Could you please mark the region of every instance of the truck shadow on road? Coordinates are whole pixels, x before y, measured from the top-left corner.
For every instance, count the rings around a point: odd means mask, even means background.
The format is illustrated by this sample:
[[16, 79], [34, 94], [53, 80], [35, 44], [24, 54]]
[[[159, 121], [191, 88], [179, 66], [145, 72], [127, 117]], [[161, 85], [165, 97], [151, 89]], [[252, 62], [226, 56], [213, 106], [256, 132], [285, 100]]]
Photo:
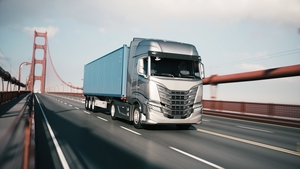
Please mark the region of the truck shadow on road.
[[[158, 125], [143, 125], [143, 129], [148, 130], [160, 130], [164, 131], [169, 130], [197, 130], [197, 128], [192, 125], [191, 126], [190, 128], [186, 129], [180, 129], [174, 124], [160, 124]], [[103, 114], [107, 115], [107, 118], [111, 118], [110, 115], [110, 113], [108, 109], [98, 108], [92, 113], [96, 113]], [[133, 122], [132, 121], [128, 121], [123, 119], [117, 118], [117, 120], [127, 124], [133, 126]]]

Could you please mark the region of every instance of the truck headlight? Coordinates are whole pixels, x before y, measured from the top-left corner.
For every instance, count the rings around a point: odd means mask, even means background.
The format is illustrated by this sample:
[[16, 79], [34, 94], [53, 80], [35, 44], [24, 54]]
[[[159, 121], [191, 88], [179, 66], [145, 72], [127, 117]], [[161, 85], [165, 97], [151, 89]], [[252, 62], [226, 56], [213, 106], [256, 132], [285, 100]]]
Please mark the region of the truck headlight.
[[161, 108], [157, 106], [150, 104], [148, 104], [149, 109], [151, 109], [158, 112], [161, 112]]
[[199, 110], [200, 114], [203, 114], [202, 109], [202, 104], [200, 103], [194, 104], [194, 105], [193, 109], [194, 107], [194, 112], [198, 112]]

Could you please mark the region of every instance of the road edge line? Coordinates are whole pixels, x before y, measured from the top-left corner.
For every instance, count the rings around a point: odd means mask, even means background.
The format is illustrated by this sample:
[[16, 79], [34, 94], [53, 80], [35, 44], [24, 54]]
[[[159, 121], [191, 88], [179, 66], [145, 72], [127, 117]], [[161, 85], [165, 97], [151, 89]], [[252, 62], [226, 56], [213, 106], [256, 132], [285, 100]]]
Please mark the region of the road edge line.
[[275, 150], [281, 152], [293, 155], [300, 156], [300, 153], [295, 151], [290, 150], [266, 144], [257, 142], [244, 139], [231, 136], [214, 132], [206, 130], [201, 129], [197, 129], [197, 131], [208, 134], [220, 137], [225, 138], [236, 141], [244, 143], [261, 147], [266, 148], [271, 150]]
[[35, 96], [36, 98], [43, 115], [45, 121], [51, 137], [56, 149], [58, 155], [62, 165], [64, 169], [68, 169], [70, 168], [64, 155], [54, 134], [54, 133], [48, 121], [42, 108], [40, 104], [40, 102], [37, 96]]

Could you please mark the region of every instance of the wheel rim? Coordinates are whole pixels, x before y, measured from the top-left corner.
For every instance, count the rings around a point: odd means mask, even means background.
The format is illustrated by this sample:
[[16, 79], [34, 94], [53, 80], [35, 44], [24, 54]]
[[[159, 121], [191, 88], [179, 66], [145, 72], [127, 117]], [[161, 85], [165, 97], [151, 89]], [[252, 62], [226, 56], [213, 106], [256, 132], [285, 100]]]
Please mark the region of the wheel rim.
[[134, 123], [137, 124], [138, 124], [139, 120], [139, 112], [136, 108], [134, 111]]
[[113, 104], [111, 107], [111, 116], [114, 117], [115, 115], [115, 106]]

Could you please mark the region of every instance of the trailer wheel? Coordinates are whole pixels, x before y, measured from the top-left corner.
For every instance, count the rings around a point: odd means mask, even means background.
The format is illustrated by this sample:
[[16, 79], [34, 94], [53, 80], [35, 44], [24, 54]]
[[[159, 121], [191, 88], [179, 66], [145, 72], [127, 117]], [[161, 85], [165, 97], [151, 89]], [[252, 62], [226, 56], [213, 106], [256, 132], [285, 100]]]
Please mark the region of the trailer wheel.
[[110, 112], [112, 120], [116, 120], [117, 119], [116, 115], [116, 111], [114, 103], [113, 102], [111, 103]]
[[94, 98], [90, 97], [89, 99], [88, 110], [92, 111], [90, 110], [92, 110], [92, 99]]
[[91, 104], [91, 111], [94, 112], [95, 112], [95, 101], [96, 100], [92, 99]]
[[136, 105], [134, 109], [133, 116], [134, 127], [138, 129], [139, 129], [143, 128], [141, 122], [141, 113], [140, 108]]
[[85, 102], [85, 109], [88, 110], [89, 102], [89, 97], [86, 97]]

